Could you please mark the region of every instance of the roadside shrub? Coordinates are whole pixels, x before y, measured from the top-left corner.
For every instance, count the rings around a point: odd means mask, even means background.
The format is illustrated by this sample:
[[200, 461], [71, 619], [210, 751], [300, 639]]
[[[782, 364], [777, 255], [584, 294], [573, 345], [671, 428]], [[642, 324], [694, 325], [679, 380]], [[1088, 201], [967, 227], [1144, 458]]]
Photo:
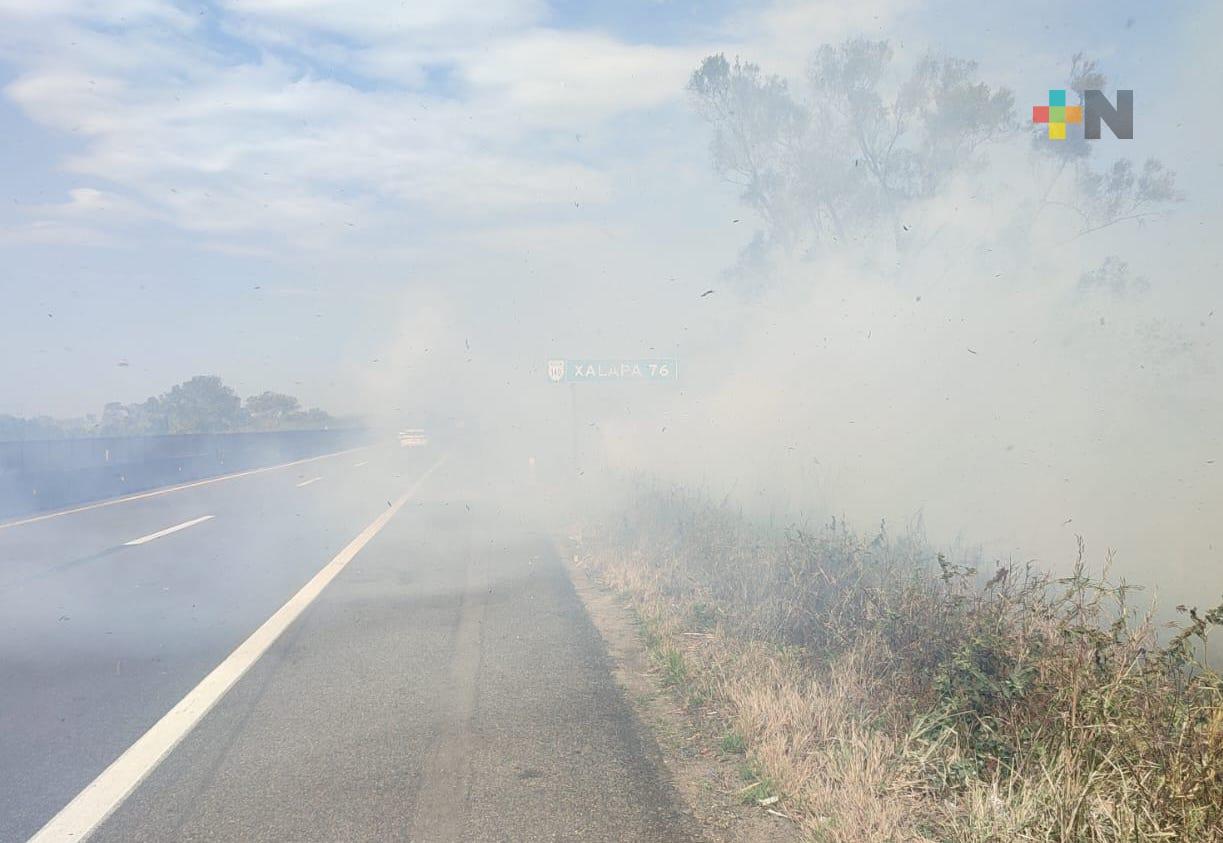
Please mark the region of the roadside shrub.
[[1054, 577], [1031, 566], [992, 564], [934, 553], [918, 534], [892, 538], [882, 524], [875, 536], [863, 537], [834, 521], [815, 529], [774, 530], [754, 523], [737, 511], [681, 489], [643, 489], [617, 518], [583, 529], [582, 561], [607, 583], [628, 592], [639, 612], [651, 618], [668, 683], [700, 687], [700, 699], [716, 700], [754, 765], [787, 799], [814, 839], [833, 841], [922, 840], [977, 841], [1223, 841], [1223, 681], [1198, 658], [1213, 627], [1223, 624], [1223, 608], [1186, 611], [1186, 623], [1167, 634], [1131, 606], [1133, 587], [1110, 580], [1108, 558], [1099, 577], [1089, 575], [1082, 542], [1070, 576]]

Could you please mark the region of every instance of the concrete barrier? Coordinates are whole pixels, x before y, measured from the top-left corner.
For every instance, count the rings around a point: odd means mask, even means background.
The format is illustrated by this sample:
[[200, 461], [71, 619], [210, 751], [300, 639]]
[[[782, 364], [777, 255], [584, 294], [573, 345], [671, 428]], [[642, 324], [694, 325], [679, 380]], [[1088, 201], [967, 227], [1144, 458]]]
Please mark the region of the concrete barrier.
[[273, 465], [351, 448], [371, 441], [371, 432], [361, 429], [342, 429], [112, 437], [0, 442], [0, 520], [264, 466]]

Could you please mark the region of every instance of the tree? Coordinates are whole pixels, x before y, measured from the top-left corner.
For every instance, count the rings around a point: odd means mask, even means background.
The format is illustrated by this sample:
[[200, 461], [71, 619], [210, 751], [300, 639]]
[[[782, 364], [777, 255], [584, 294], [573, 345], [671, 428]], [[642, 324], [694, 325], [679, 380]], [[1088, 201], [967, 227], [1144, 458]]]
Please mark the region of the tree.
[[311, 408], [301, 413], [297, 414], [299, 424], [303, 427], [313, 429], [317, 428], [326, 429], [334, 425], [337, 421], [330, 414], [318, 408]]
[[108, 402], [103, 408], [100, 425], [100, 432], [104, 435], [118, 435], [128, 432], [132, 426], [132, 410], [135, 405], [125, 405], [120, 402]]
[[856, 39], [819, 49], [809, 62], [806, 97], [795, 97], [786, 82], [738, 59], [731, 65], [722, 54], [706, 58], [692, 76], [688, 86], [699, 111], [713, 127], [712, 151], [717, 172], [744, 187], [743, 200], [761, 214], [774, 242], [811, 249], [824, 242], [862, 236], [882, 222], [889, 224], [900, 246], [901, 217], [908, 204], [940, 192], [956, 174], [974, 165], [981, 146], [1013, 129], [1013, 96], [1005, 89], [994, 90], [976, 79], [976, 63], [928, 56], [920, 62], [891, 94], [884, 94], [894, 55], [888, 43]]
[[245, 409], [251, 421], [255, 427], [265, 429], [273, 429], [278, 427], [298, 413], [300, 409], [300, 402], [294, 397], [289, 395], [266, 391], [258, 395], [247, 397], [245, 404]]
[[336, 425], [336, 418], [317, 408], [303, 410], [297, 397], [269, 391], [247, 398], [244, 406], [234, 391], [215, 376], [196, 376], [159, 396], [153, 396], [140, 403], [109, 402], [103, 408], [100, 421], [89, 415], [83, 419], [59, 420], [49, 418], [25, 419], [0, 415], [0, 441], [94, 435], [115, 436], [237, 431], [250, 429], [271, 430], [327, 428]]
[[[762, 217], [765, 237], [750, 246], [755, 255], [778, 249], [803, 256], [888, 231], [901, 259], [917, 240], [903, 235], [905, 221], [920, 203], [944, 194], [956, 178], [980, 172], [988, 163], [983, 151], [992, 142], [1017, 135], [1013, 93], [980, 81], [976, 62], [928, 55], [902, 76], [894, 66], [894, 53], [887, 42], [854, 39], [817, 49], [809, 63], [804, 87], [797, 93], [787, 81], [737, 58], [732, 63], [720, 54], [707, 57], [693, 73], [687, 86], [699, 114], [712, 126], [711, 149], [716, 172], [742, 189], [741, 200]], [[1138, 167], [1123, 158], [1101, 172], [1091, 168], [1092, 145], [1079, 137], [1051, 144], [1045, 136], [1036, 147], [1038, 193], [1026, 213], [1030, 226], [1044, 208], [1063, 206], [1074, 212], [1074, 236], [1082, 236], [1123, 221], [1140, 221], [1178, 199], [1174, 174], [1153, 158]], [[1103, 88], [1107, 81], [1094, 62], [1079, 54], [1072, 59], [1067, 86], [1081, 97], [1085, 90]]]
[[738, 58], [732, 66], [723, 54], [706, 58], [691, 78], [688, 87], [695, 97], [697, 108], [713, 128], [711, 149], [717, 171], [742, 188], [742, 200], [762, 215], [774, 233], [784, 238], [789, 233], [790, 213], [787, 180], [793, 171], [807, 119], [806, 113], [792, 98], [785, 81], [776, 76], [764, 76], [757, 65], [741, 63]]
[[172, 433], [195, 432], [221, 432], [237, 429], [241, 422], [241, 402], [236, 393], [216, 376], [196, 376], [185, 382], [175, 386], [159, 401], [164, 410], [168, 432]]
[[[928, 56], [921, 60], [892, 96], [881, 94], [894, 55], [888, 43], [855, 39], [836, 47], [822, 46], [811, 60], [808, 73], [812, 95], [825, 135], [832, 130], [849, 138], [848, 150], [854, 161], [843, 161], [843, 166], [853, 165], [860, 188], [873, 195], [873, 205], [894, 214], [907, 201], [930, 197], [946, 186], [954, 175], [973, 164], [979, 147], [1013, 129], [1013, 95], [1005, 89], [993, 90], [976, 79], [977, 65], [973, 62]], [[827, 146], [812, 151], [822, 154]]]
[[[1180, 201], [1182, 197], [1175, 183], [1175, 173], [1155, 158], [1147, 158], [1139, 171], [1130, 159], [1118, 159], [1106, 170], [1097, 170], [1091, 166], [1092, 145], [1079, 134], [1069, 134], [1064, 142], [1048, 143], [1042, 126], [1033, 129], [1033, 146], [1038, 158], [1046, 162], [1041, 208], [1059, 207], [1071, 210], [1077, 219], [1076, 237], [1087, 235], [1122, 222], [1139, 222], [1157, 213], [1166, 205]], [[1100, 70], [1097, 62], [1080, 53], [1073, 56], [1066, 81], [1067, 89], [1074, 92], [1081, 107], [1086, 90], [1105, 90], [1108, 79]], [[1067, 173], [1073, 174], [1073, 189], [1058, 191]]]
[[79, 425], [77, 420], [70, 420], [63, 422], [44, 416], [33, 418], [23, 418], [10, 415], [0, 415], [0, 441], [59, 439], [77, 433]]
[[1102, 293], [1117, 298], [1147, 292], [1151, 286], [1145, 277], [1133, 275], [1127, 262], [1111, 254], [1097, 268], [1081, 273], [1077, 290], [1082, 294]]

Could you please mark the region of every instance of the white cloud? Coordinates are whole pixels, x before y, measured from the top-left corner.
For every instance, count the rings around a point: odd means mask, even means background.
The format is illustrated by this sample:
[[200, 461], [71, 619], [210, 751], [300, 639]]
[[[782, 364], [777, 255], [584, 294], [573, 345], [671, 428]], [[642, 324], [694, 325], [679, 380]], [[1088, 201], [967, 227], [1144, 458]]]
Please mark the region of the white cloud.
[[[225, 3], [219, 26], [240, 40], [237, 45], [215, 40], [198, 19], [165, 2], [130, 0], [118, 5], [58, 0], [34, 13], [7, 3], [0, 10], [10, 32], [1, 49], [19, 74], [4, 91], [36, 123], [81, 138], [85, 145], [62, 162], [65, 169], [128, 197], [128, 206], [188, 231], [223, 238], [280, 238], [300, 246], [332, 246], [352, 229], [394, 228], [396, 220], [514, 216], [576, 201], [589, 205], [608, 202], [617, 191], [606, 157], [617, 145], [604, 146], [604, 161], [580, 149], [559, 148], [548, 135], [577, 133], [614, 117], [676, 101], [700, 50], [626, 43], [606, 34], [543, 29], [538, 2], [402, 4], [363, 2], [340, 4], [295, 0]], [[432, 73], [446, 74], [453, 89], [429, 88]], [[51, 43], [70, 44], [71, 50], [51, 52]], [[363, 76], [391, 84], [361, 82]]]
[[[547, 10], [539, 0], [389, 4], [367, 0], [339, 4], [317, 0], [231, 0], [193, 12], [165, 0], [53, 0], [37, 7], [0, 0], [0, 19], [7, 28], [0, 51], [18, 73], [4, 93], [35, 122], [83, 141], [61, 166], [109, 197], [124, 196], [124, 213], [84, 214], [84, 193], [68, 207], [32, 209], [50, 221], [71, 213], [79, 225], [162, 222], [234, 249], [267, 248], [271, 242], [331, 249], [356, 237], [361, 249], [402, 247], [404, 237], [452, 222], [547, 226], [560, 207], [612, 205], [624, 188], [622, 158], [630, 155], [636, 169], [667, 172], [677, 151], [649, 149], [650, 112], [685, 109], [683, 85], [701, 57], [717, 49], [739, 49], [770, 59], [808, 52], [814, 44], [893, 14], [906, 0], [875, 0], [857, 5], [780, 3], [733, 16], [723, 29], [722, 43], [675, 45], [636, 43], [600, 31], [550, 28]], [[578, 142], [593, 132], [602, 138], [598, 146]]]
[[33, 22], [44, 23], [51, 19], [68, 17], [93, 21], [109, 25], [127, 25], [138, 22], [153, 21], [178, 25], [190, 24], [192, 16], [172, 4], [157, 0], [39, 0], [33, 3], [26, 0], [0, 0], [0, 16], [19, 22]]
[[105, 246], [115, 245], [113, 238], [93, 227], [49, 219], [43, 219], [6, 227], [0, 229], [0, 244], [11, 245], [72, 245]]
[[680, 97], [689, 74], [704, 53], [700, 48], [671, 48], [628, 44], [597, 33], [571, 33], [552, 30], [533, 30], [496, 42], [471, 57], [463, 70], [465, 79], [482, 94], [500, 99], [508, 108], [519, 109], [534, 119], [544, 115], [566, 116], [570, 121], [577, 117], [597, 117], [630, 109], [652, 107]]
[[391, 4], [377, 0], [349, 0], [341, 4], [328, 0], [225, 0], [222, 6], [244, 24], [264, 24], [299, 33], [319, 33], [371, 41], [418, 39], [425, 36], [436, 40], [443, 33], [465, 34], [469, 39], [473, 33], [526, 25], [538, 20], [546, 8], [540, 0], [417, 0], [413, 2]]
[[916, 0], [857, 0], [853, 3], [829, 0], [778, 0], [766, 5], [750, 8], [731, 16], [723, 28], [728, 44], [728, 52], [739, 52], [745, 59], [761, 64], [768, 72], [793, 77], [801, 75], [812, 52], [823, 44], [837, 42], [847, 37], [862, 36], [885, 39], [897, 30], [897, 19], [919, 4]]
[[87, 187], [82, 187], [69, 190], [67, 202], [57, 204], [38, 206], [35, 210], [69, 219], [74, 219], [86, 222], [103, 218], [114, 220], [126, 220], [147, 217], [149, 213], [145, 207], [119, 194]]

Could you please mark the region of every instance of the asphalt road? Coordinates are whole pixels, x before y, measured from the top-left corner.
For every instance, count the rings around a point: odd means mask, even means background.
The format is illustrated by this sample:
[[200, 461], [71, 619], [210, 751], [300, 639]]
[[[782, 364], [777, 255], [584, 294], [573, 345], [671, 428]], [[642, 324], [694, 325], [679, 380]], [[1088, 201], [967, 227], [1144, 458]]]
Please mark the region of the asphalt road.
[[[696, 839], [643, 734], [611, 678], [604, 649], [569, 582], [546, 527], [523, 514], [513, 495], [481, 483], [478, 469], [453, 458], [439, 466], [431, 448], [365, 450], [10, 526], [0, 525], [0, 840], [26, 840], [57, 815], [90, 816], [80, 805], [113, 781], [115, 768], [140, 767], [134, 790], [119, 792], [114, 811], [82, 826], [95, 841], [184, 840], [628, 840], [663, 841]], [[138, 751], [223, 669], [342, 557], [349, 559], [212, 707], [159, 755]]]

